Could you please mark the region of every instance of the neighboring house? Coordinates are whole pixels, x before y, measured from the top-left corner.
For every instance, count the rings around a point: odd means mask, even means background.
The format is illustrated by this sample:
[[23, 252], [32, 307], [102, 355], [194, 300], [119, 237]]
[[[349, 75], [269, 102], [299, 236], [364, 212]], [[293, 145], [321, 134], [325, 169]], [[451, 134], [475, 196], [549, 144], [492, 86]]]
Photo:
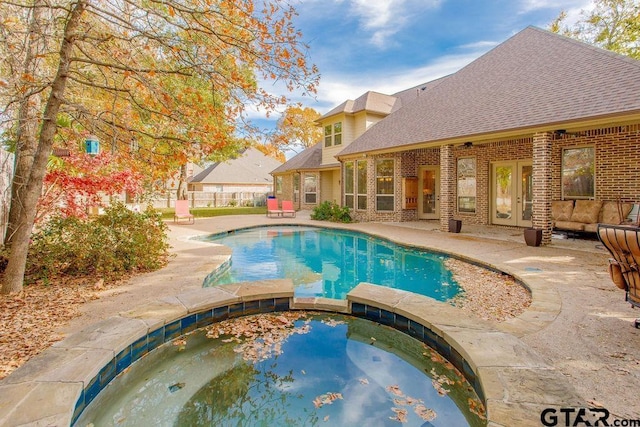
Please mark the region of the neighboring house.
[[203, 192], [233, 193], [237, 192], [252, 193], [270, 193], [273, 188], [273, 178], [269, 173], [283, 163], [264, 154], [256, 148], [250, 147], [239, 153], [237, 157], [223, 162], [214, 163], [192, 177], [188, 182], [188, 191]]
[[551, 206], [553, 200], [582, 199], [639, 203], [640, 194], [640, 61], [635, 60], [533, 27], [528, 27], [454, 74], [391, 96], [369, 92], [355, 101], [348, 101], [320, 118], [318, 122], [325, 130], [320, 163], [314, 168], [295, 168], [296, 156], [272, 173], [277, 178], [282, 177], [285, 198], [294, 196], [296, 179], [305, 181], [315, 173], [317, 201], [332, 200], [351, 208], [356, 219], [362, 221], [409, 221], [421, 219], [439, 220], [443, 230], [447, 229], [449, 219], [454, 218], [466, 223], [538, 228], [543, 230], [543, 243], [550, 243], [552, 227]]

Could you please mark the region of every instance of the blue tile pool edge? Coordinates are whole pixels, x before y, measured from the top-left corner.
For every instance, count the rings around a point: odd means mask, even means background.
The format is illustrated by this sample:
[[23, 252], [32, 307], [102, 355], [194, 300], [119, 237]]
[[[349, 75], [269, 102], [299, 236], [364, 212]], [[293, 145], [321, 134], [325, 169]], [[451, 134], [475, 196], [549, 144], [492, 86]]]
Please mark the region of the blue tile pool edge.
[[[292, 297], [254, 299], [211, 308], [188, 314], [157, 328], [140, 337], [124, 348], [100, 370], [98, 374], [85, 386], [75, 404], [71, 424], [74, 425], [84, 410], [109, 383], [132, 364], [160, 346], [194, 330], [223, 320], [261, 313], [297, 310]], [[454, 366], [467, 380], [486, 407], [486, 400], [479, 377], [473, 370], [470, 364], [443, 338], [421, 323], [379, 307], [372, 303], [365, 304], [352, 302], [346, 314], [376, 322], [391, 327], [421, 341], [436, 351]], [[329, 311], [323, 308], [309, 311]]]
[[291, 297], [276, 297], [244, 301], [210, 308], [188, 314], [163, 325], [148, 332], [134, 341], [116, 354], [83, 389], [74, 406], [70, 425], [74, 425], [84, 410], [107, 385], [118, 375], [124, 371], [132, 364], [160, 346], [197, 329], [228, 319], [261, 313], [289, 311], [291, 306]]

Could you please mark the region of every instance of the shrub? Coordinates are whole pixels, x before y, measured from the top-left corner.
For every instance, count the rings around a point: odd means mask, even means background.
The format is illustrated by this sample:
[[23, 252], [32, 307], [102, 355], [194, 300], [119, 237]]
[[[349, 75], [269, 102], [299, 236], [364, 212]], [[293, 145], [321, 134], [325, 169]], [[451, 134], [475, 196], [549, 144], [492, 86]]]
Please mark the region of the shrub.
[[119, 273], [139, 271], [150, 271], [162, 267], [166, 262], [169, 246], [166, 233], [167, 227], [156, 210], [149, 208], [143, 213], [132, 212], [119, 202], [105, 209], [105, 214], [94, 218], [82, 219], [75, 217], [55, 217], [48, 221], [38, 232], [34, 233], [29, 251], [27, 270], [29, 276], [35, 279], [61, 275], [80, 276], [95, 274], [108, 278]]
[[350, 211], [348, 207], [342, 207], [335, 203], [329, 201], [325, 201], [319, 205], [314, 208], [311, 215], [311, 219], [318, 220], [323, 220], [335, 222], [348, 223], [352, 221], [352, 219], [350, 215]]

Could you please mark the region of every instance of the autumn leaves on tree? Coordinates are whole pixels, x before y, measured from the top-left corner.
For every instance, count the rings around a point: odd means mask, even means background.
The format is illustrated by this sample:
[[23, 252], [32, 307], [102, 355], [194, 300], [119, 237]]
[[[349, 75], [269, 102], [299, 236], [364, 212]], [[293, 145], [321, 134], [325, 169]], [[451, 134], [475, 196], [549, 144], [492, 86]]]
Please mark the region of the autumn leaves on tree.
[[47, 3], [35, 0], [26, 3], [0, 2], [0, 42], [1, 62], [0, 95], [6, 108], [1, 113], [4, 137], [14, 145], [17, 158], [7, 244], [10, 248], [9, 264], [5, 273], [2, 293], [21, 290], [29, 239], [53, 146], [77, 150], [78, 143], [89, 133], [97, 135], [109, 151], [113, 169], [136, 171], [151, 181], [195, 158], [212, 155], [222, 158], [235, 152], [242, 141], [234, 137], [238, 126], [244, 126], [245, 107], [252, 104], [270, 112], [288, 102], [285, 97], [264, 90], [264, 82], [277, 81], [288, 89], [311, 95], [318, 84], [318, 70], [307, 62], [306, 47], [293, 23], [295, 11], [286, 1], [223, 0], [148, 2], [134, 0], [122, 2], [81, 0], [70, 2]]

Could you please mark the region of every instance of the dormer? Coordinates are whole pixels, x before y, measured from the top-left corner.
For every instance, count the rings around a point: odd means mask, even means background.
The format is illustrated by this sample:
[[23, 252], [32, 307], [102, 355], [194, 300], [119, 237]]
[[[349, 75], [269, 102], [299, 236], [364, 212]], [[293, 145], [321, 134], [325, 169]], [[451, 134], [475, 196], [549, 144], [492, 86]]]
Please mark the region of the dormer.
[[397, 97], [369, 91], [355, 100], [347, 100], [318, 119], [316, 122], [323, 130], [322, 166], [337, 165], [336, 155], [367, 130], [371, 126], [384, 118], [393, 111], [399, 101]]

